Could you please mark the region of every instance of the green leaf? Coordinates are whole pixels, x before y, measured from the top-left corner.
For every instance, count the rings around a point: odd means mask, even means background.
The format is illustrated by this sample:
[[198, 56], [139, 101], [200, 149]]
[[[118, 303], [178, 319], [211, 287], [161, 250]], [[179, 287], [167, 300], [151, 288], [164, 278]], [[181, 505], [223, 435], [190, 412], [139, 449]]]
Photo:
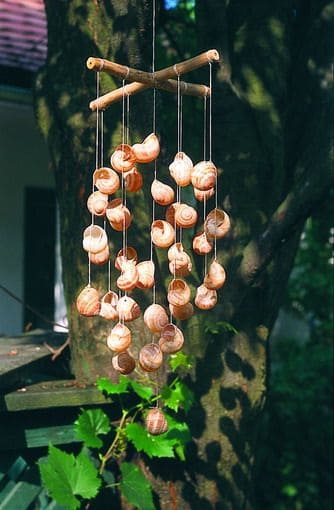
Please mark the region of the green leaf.
[[84, 410], [75, 422], [75, 431], [78, 439], [83, 440], [87, 447], [97, 448], [101, 448], [103, 444], [102, 440], [97, 436], [100, 434], [106, 434], [111, 430], [109, 418], [101, 409], [91, 409], [89, 410]]
[[100, 391], [105, 391], [108, 395], [126, 393], [128, 387], [129, 381], [130, 380], [125, 377], [121, 375], [119, 381], [119, 383], [113, 383], [110, 379], [106, 378], [101, 378], [97, 380], [97, 386]]
[[177, 421], [169, 415], [165, 414], [166, 418], [168, 422], [168, 430], [166, 434], [167, 439], [171, 440], [173, 443], [175, 452], [182, 461], [185, 461], [185, 444], [191, 440], [191, 434], [187, 423], [183, 422], [179, 422]]
[[190, 409], [192, 405], [194, 400], [194, 396], [192, 391], [181, 381], [177, 381], [174, 385], [170, 386], [165, 386], [162, 390], [161, 394], [163, 399], [166, 406], [175, 411], [178, 411], [179, 407], [183, 407], [186, 412]]
[[169, 364], [172, 371], [175, 371], [177, 368], [182, 367], [189, 369], [193, 366], [190, 360], [190, 356], [186, 355], [181, 351], [177, 352], [179, 353], [172, 354], [169, 358]]
[[225, 331], [228, 331], [237, 334], [238, 332], [234, 326], [228, 322], [226, 321], [219, 321], [212, 324], [213, 323], [206, 323], [205, 327], [205, 331], [206, 333], [210, 333], [214, 335], [218, 335]]
[[140, 425], [136, 423], [131, 423], [126, 426], [125, 431], [128, 438], [132, 443], [138, 451], [142, 451], [146, 453], [149, 457], [175, 457], [173, 446], [175, 440], [170, 440], [166, 438], [166, 433], [160, 435], [154, 436], [148, 433], [145, 428]]
[[90, 499], [95, 497], [101, 484], [101, 480], [99, 479], [97, 470], [83, 451], [76, 457], [50, 445], [47, 458], [42, 459], [38, 463], [42, 481], [52, 498], [56, 500], [59, 504], [63, 505], [69, 510], [77, 510], [81, 505], [81, 501], [75, 496], [80, 496], [85, 499]]
[[132, 504], [140, 510], [154, 510], [155, 508], [153, 501], [151, 488], [150, 484], [140, 469], [136, 466], [129, 463], [123, 462], [120, 467], [122, 476], [120, 487], [122, 493], [130, 504]]
[[148, 386], [144, 386], [143, 384], [139, 383], [136, 381], [132, 379], [128, 381], [134, 392], [141, 398], [146, 400], [150, 400], [154, 394], [153, 390], [152, 388]]

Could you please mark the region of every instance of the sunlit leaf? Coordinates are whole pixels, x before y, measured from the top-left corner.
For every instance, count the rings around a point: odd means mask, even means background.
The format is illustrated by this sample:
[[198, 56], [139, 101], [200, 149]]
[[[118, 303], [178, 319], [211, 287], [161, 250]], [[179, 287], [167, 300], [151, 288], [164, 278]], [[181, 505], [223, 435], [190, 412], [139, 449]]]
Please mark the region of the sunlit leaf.
[[111, 430], [109, 418], [101, 409], [91, 409], [89, 410], [84, 410], [75, 422], [75, 430], [77, 437], [85, 443], [89, 447], [96, 448], [100, 448], [103, 444], [102, 440], [97, 436], [100, 434], [106, 434]]

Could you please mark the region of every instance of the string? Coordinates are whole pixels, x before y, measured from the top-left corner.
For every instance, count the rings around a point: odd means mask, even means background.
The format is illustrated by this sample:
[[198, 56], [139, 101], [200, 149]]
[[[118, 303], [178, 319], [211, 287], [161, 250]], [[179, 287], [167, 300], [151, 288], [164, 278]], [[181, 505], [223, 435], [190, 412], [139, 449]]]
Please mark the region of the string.
[[[152, 70], [153, 78], [154, 80], [155, 68], [155, 53], [156, 31], [156, 0], [152, 0]], [[153, 87], [153, 109], [152, 130], [154, 134], [156, 131], [156, 89], [157, 88]], [[152, 223], [155, 221], [156, 207], [155, 201], [152, 196]], [[156, 289], [155, 278], [152, 290], [152, 303], [155, 304], [156, 302]], [[150, 244], [150, 260], [153, 264], [153, 243], [151, 235]], [[158, 179], [157, 178], [157, 161], [155, 158], [154, 165], [154, 180]], [[154, 344], [154, 336], [152, 341]]]
[[206, 161], [206, 156], [207, 136], [207, 96], [204, 96], [203, 118], [203, 161]]
[[[209, 66], [209, 84], [210, 88], [209, 109], [209, 160], [212, 161], [212, 99], [213, 95], [212, 84], [212, 64], [210, 61]], [[216, 171], [215, 184], [215, 225], [217, 221], [216, 215], [218, 206], [218, 196], [217, 175]], [[214, 261], [217, 257], [217, 240], [216, 231], [215, 229], [214, 244]]]
[[[122, 90], [122, 145], [124, 148], [125, 142], [126, 130], [125, 107], [125, 79], [123, 79], [122, 84], [123, 89]], [[124, 173], [122, 170], [121, 177], [121, 183], [122, 199], [122, 203], [125, 207], [126, 199], [126, 189], [125, 184]], [[123, 220], [122, 231], [122, 241], [123, 255], [127, 254], [126, 253], [125, 224], [126, 219], [124, 214]], [[126, 295], [126, 292], [123, 294]]]
[[[95, 148], [95, 169], [99, 168], [98, 167], [99, 159], [99, 114], [100, 116], [98, 103], [97, 101], [96, 118], [96, 125]], [[98, 71], [96, 74], [96, 99], [100, 98], [99, 97], [100, 91], [100, 74]], [[91, 287], [91, 261], [88, 255], [88, 286]], [[90, 238], [94, 222], [94, 212], [91, 213], [91, 217]], [[92, 178], [92, 193], [94, 193], [94, 181]]]

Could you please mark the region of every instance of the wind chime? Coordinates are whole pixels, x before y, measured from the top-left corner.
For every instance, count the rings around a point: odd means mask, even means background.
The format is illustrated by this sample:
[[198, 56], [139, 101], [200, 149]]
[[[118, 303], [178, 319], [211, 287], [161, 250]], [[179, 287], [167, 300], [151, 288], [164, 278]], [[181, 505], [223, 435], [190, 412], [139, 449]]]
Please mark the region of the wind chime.
[[[204, 225], [193, 237], [192, 246], [193, 251], [204, 258], [203, 283], [197, 288], [194, 303], [199, 309], [208, 310], [217, 304], [217, 290], [224, 285], [226, 275], [223, 266], [217, 261], [217, 241], [226, 235], [230, 227], [230, 221], [226, 212], [218, 208], [217, 183], [218, 171], [212, 160], [212, 64], [220, 60], [217, 50], [209, 50], [193, 58], [155, 72], [155, 3], [153, 0], [152, 72], [148, 73], [99, 58], [91, 57], [86, 61], [88, 69], [96, 71], [96, 99], [90, 103], [91, 110], [96, 111], [96, 158], [92, 181], [92, 190], [86, 203], [91, 215], [91, 223], [83, 232], [83, 248], [88, 254], [88, 283], [77, 298], [77, 309], [80, 314], [88, 317], [98, 315], [115, 322], [105, 342], [113, 353], [112, 366], [120, 374], [130, 374], [138, 364], [144, 372], [156, 372], [162, 364], [165, 355], [176, 353], [182, 349], [184, 338], [181, 328], [175, 322], [189, 319], [194, 313], [190, 288], [185, 279], [192, 272], [192, 260], [182, 242], [182, 230], [196, 227], [199, 216], [197, 210], [182, 200], [182, 188], [192, 186], [197, 203], [202, 202]], [[127, 243], [127, 231], [132, 223], [133, 216], [127, 206], [127, 194], [141, 191], [144, 176], [136, 166], [140, 163], [145, 175], [145, 165], [154, 162], [154, 173], [151, 185], [152, 210], [150, 260], [138, 261], [137, 251]], [[158, 178], [157, 161], [160, 151], [160, 143], [156, 133], [156, 88], [177, 94], [177, 153], [169, 166], [170, 175], [175, 183], [175, 189]], [[190, 157], [182, 149], [182, 98], [184, 94], [202, 97], [204, 101], [203, 116], [203, 160], [194, 165]], [[143, 142], [129, 145], [129, 126], [130, 96], [153, 87], [153, 132], [146, 137]], [[122, 101], [122, 143], [115, 148], [110, 159], [110, 167], [103, 165], [103, 111], [116, 101]], [[132, 336], [128, 323], [138, 318], [141, 313], [140, 305], [128, 294], [135, 288], [145, 290], [152, 289], [152, 303], [144, 312], [144, 323], [152, 335], [152, 341], [140, 348], [137, 362], [131, 352]], [[166, 250], [171, 278], [167, 291], [168, 309], [156, 300], [155, 266], [153, 260], [154, 247]], [[117, 291], [111, 288], [111, 257], [108, 244], [107, 223], [114, 230], [121, 233], [122, 241], [121, 246], [114, 259], [115, 268], [120, 272], [116, 282]], [[91, 283], [91, 264], [108, 265], [108, 291], [101, 299], [99, 293]], [[167, 431], [167, 422], [161, 410], [157, 407], [150, 410], [146, 418], [146, 429], [154, 435]], [[123, 79], [122, 87], [104, 95], [99, 95], [99, 74], [101, 70]], [[182, 82], [179, 76], [205, 65], [209, 65], [209, 86]], [[164, 218], [156, 218], [156, 204], [166, 208]], [[207, 200], [215, 196], [215, 208], [207, 213]], [[207, 143], [207, 101], [209, 105], [209, 134]], [[97, 224], [96, 218], [103, 218], [102, 226]], [[208, 256], [212, 251], [213, 258], [208, 266]], [[121, 196], [113, 199], [116, 192]]]

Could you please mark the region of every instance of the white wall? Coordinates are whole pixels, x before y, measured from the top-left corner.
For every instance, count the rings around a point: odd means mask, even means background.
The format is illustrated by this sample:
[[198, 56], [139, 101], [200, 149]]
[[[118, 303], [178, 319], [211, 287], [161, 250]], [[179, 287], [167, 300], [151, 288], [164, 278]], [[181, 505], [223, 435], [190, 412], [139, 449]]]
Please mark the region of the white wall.
[[[26, 186], [44, 187], [49, 188], [54, 186], [54, 179], [49, 170], [47, 149], [36, 127], [32, 106], [0, 101], [0, 283], [21, 298], [23, 297], [24, 217], [24, 190]], [[7, 295], [0, 288], [0, 334], [9, 335], [15, 335], [22, 332], [23, 313], [22, 306]]]

